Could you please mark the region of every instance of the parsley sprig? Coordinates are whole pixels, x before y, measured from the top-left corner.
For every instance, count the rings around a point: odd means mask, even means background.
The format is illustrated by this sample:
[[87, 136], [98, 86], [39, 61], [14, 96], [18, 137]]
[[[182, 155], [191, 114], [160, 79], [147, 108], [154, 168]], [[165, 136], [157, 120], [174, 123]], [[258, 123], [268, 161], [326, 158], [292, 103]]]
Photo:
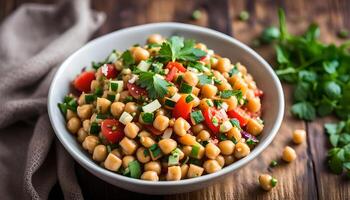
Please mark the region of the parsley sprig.
[[195, 44], [194, 40], [185, 40], [183, 37], [173, 36], [161, 45], [161, 48], [159, 52], [159, 56], [158, 56], [163, 62], [174, 61], [178, 60], [181, 61], [191, 61], [193, 62], [206, 55], [206, 52], [194, 47], [196, 45]]
[[275, 34], [276, 50], [277, 67], [276, 72], [280, 79], [289, 83], [295, 85], [294, 94], [294, 103], [291, 109], [292, 114], [301, 119], [312, 121], [318, 116], [325, 116], [334, 114], [343, 121], [333, 124], [325, 124], [325, 129], [332, 147], [328, 152], [328, 160], [329, 166], [332, 172], [339, 174], [345, 171], [350, 175], [350, 94], [350, 53], [349, 54], [350, 40], [339, 46], [332, 44], [324, 44], [319, 39], [320, 32], [319, 27], [315, 24], [311, 24], [305, 33], [301, 36], [291, 35], [287, 30], [285, 16], [283, 10], [279, 10], [279, 34]]
[[153, 99], [160, 98], [164, 97], [167, 93], [167, 87], [170, 86], [170, 83], [160, 77], [161, 76], [156, 74], [156, 73], [150, 71], [144, 72], [141, 71], [137, 72], [139, 74], [139, 78], [136, 83], [147, 90], [149, 98]]

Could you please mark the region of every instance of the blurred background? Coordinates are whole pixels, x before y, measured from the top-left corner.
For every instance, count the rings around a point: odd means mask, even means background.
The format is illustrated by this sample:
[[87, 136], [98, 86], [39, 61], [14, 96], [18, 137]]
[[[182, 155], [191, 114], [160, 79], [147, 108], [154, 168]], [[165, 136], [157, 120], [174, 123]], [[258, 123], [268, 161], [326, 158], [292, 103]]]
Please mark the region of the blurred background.
[[[203, 190], [190, 193], [170, 196], [148, 196], [129, 192], [110, 185], [95, 177], [76, 163], [76, 171], [85, 199], [104, 199], [115, 198], [122, 199], [126, 198], [141, 199], [236, 199], [336, 199], [350, 199], [350, 184], [342, 177], [330, 174], [325, 163], [328, 144], [323, 132], [323, 124], [328, 118], [318, 119], [312, 122], [306, 122], [294, 119], [289, 112], [286, 112], [283, 124], [278, 135], [271, 146], [263, 154], [248, 165], [219, 183]], [[310, 23], [316, 23], [320, 26], [321, 38], [322, 42], [339, 44], [347, 40], [347, 31], [350, 27], [350, 0], [320, 0], [316, 1], [302, 0], [211, 0], [197, 1], [183, 0], [91, 0], [91, 5], [93, 9], [106, 13], [107, 19], [100, 29], [94, 34], [93, 38], [123, 28], [147, 23], [169, 21], [187, 23], [208, 27], [232, 36], [255, 49], [274, 66], [275, 55], [271, 45], [263, 45], [258, 38], [264, 29], [278, 23], [277, 9], [282, 7], [286, 13], [288, 28], [290, 32], [296, 34], [303, 33]], [[279, 187], [268, 193], [257, 189], [256, 178], [260, 172], [272, 170], [267, 168], [271, 159], [278, 155], [277, 149], [281, 149], [289, 142], [286, 137], [293, 128], [305, 128], [308, 133], [308, 142], [303, 144], [296, 149], [299, 157], [297, 162], [289, 165], [287, 169], [279, 168], [273, 169], [274, 175], [279, 178]], [[30, 2], [49, 4], [60, 2], [58, 0], [0, 0], [0, 22], [22, 4]], [[289, 110], [292, 101], [291, 86], [284, 84], [287, 110]], [[50, 194], [50, 199], [62, 199], [62, 194], [57, 184]]]

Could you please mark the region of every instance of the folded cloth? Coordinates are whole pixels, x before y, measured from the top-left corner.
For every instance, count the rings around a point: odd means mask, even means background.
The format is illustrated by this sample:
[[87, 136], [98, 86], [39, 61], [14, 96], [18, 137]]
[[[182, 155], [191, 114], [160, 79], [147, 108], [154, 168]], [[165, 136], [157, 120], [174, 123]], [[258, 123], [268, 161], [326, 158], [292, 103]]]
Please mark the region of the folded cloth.
[[25, 4], [20, 7], [1, 24], [0, 29], [0, 148], [0, 189], [1, 199], [47, 199], [50, 191], [54, 185], [58, 181], [65, 199], [83, 199], [74, 171], [74, 162], [55, 137], [47, 115], [47, 96], [50, 83], [58, 64], [86, 42], [94, 31], [98, 29], [105, 19], [105, 14], [90, 10], [90, 0], [66, 0], [54, 5]]

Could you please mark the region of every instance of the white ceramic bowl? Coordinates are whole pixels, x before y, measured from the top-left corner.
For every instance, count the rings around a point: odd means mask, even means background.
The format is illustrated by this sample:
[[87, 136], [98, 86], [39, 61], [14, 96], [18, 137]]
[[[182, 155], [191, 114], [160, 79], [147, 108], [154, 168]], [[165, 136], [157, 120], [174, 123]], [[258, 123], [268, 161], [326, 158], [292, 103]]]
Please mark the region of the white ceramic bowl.
[[[230, 173], [243, 166], [260, 154], [271, 142], [275, 136], [280, 126], [284, 112], [284, 97], [282, 88], [279, 80], [268, 63], [252, 49], [231, 37], [213, 30], [197, 26], [177, 23], [156, 23], [137, 26], [116, 31], [96, 39], [90, 42], [81, 48], [64, 61], [58, 70], [51, 84], [48, 99], [48, 111], [53, 128], [58, 138], [66, 149], [75, 160], [89, 171], [98, 177], [116, 186], [132, 191], [151, 194], [172, 194], [193, 191], [207, 186], [220, 178]], [[265, 125], [259, 144], [255, 148], [248, 156], [224, 168], [218, 172], [206, 175], [196, 178], [177, 181], [171, 181], [153, 182], [129, 178], [112, 172], [105, 169], [94, 163], [90, 156], [67, 130], [65, 120], [59, 110], [57, 105], [69, 91], [71, 81], [80, 73], [82, 68], [86, 66], [90, 66], [91, 62], [102, 60], [114, 49], [122, 51], [137, 43], [144, 44], [148, 35], [153, 33], [159, 33], [165, 36], [178, 35], [187, 38], [191, 38], [204, 43], [218, 54], [230, 58], [232, 62], [240, 62], [245, 65], [254, 78], [257, 83], [258, 87], [264, 91], [264, 97], [262, 102], [263, 118]]]

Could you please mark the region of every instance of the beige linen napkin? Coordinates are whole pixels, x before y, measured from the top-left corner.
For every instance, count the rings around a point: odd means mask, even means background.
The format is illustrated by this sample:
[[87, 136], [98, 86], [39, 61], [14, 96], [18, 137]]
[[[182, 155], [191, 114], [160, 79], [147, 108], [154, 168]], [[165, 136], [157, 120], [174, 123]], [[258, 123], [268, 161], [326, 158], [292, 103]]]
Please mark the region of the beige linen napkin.
[[104, 22], [104, 14], [92, 11], [88, 0], [67, 0], [54, 5], [25, 4], [19, 8], [3, 22], [0, 28], [0, 179], [0, 189], [1, 199], [47, 199], [50, 191], [57, 180], [64, 194], [65, 199], [83, 199], [74, 171], [73, 161], [55, 137], [49, 121], [46, 109], [48, 89], [56, 68], [58, 64], [87, 41], [91, 35]]

